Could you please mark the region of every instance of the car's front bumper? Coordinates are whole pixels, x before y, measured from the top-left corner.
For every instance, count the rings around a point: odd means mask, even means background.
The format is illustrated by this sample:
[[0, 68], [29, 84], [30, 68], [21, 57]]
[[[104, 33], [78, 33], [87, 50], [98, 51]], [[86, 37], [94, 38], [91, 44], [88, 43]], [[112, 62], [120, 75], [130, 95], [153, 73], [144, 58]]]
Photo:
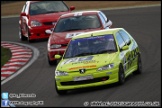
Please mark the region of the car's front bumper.
[[56, 54], [63, 55], [66, 49], [66, 47], [60, 47], [62, 48], [52, 49], [48, 50], [48, 56], [50, 60], [51, 61], [55, 60], [55, 57], [54, 57]]
[[29, 36], [30, 40], [40, 39], [49, 38], [50, 34], [47, 34], [45, 31], [45, 30], [50, 29], [54, 26], [42, 26], [40, 27], [35, 27], [29, 28], [30, 35]]
[[[117, 68], [115, 68], [113, 69], [101, 72], [97, 72], [91, 73], [93, 72], [87, 72], [83, 74], [81, 74], [78, 72], [72, 73], [67, 76], [55, 76], [55, 78], [58, 90], [66, 90], [75, 89], [89, 87], [98, 86], [105, 85], [113, 83], [118, 82], [118, 73], [119, 69]], [[89, 76], [87, 75], [92, 75], [93, 77], [94, 78], [88, 81], [86, 80], [78, 82], [79, 81], [74, 81], [73, 78], [77, 76]], [[109, 79], [106, 79], [107, 78]]]

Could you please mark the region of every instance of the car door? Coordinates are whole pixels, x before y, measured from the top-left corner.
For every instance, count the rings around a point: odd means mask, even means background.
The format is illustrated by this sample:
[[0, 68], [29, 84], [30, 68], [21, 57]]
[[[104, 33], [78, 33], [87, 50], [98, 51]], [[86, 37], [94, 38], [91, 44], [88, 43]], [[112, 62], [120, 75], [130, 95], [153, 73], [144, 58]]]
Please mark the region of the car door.
[[122, 60], [123, 67], [125, 74], [129, 72], [130, 71], [128, 71], [130, 67], [129, 66], [130, 59], [129, 61], [130, 57], [129, 58], [130, 52], [129, 48], [125, 50], [122, 50], [123, 47], [127, 45], [126, 43], [119, 32], [116, 33], [116, 38], [117, 44], [119, 47], [120, 55], [119, 55], [121, 60]]
[[129, 33], [124, 30], [120, 30], [119, 32], [126, 43], [129, 47], [130, 51], [129, 60], [129, 65], [130, 69], [133, 68], [134, 64], [136, 64], [135, 58], [137, 57], [137, 51], [138, 53], [137, 49], [138, 50], [136, 42], [135, 43], [134, 39], [132, 39]]

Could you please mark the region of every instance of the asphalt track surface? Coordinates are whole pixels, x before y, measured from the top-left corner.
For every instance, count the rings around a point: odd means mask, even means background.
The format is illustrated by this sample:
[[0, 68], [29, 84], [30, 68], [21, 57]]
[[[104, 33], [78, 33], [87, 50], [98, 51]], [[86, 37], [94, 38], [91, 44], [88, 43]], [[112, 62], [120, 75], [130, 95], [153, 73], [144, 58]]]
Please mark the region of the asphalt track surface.
[[122, 27], [126, 29], [133, 36], [137, 42], [142, 53], [143, 74], [139, 75], [132, 75], [127, 78], [125, 84], [121, 86], [114, 84], [106, 86], [90, 88], [86, 89], [70, 91], [67, 95], [59, 96], [56, 92], [54, 86], [54, 74], [55, 66], [49, 66], [47, 60], [47, 40], [42, 41], [38, 41], [34, 43], [28, 43], [27, 41], [21, 42], [18, 37], [18, 24], [19, 18], [16, 17], [14, 18], [1, 19], [1, 41], [10, 41], [17, 42], [25, 44], [29, 44], [35, 47], [40, 51], [40, 55], [36, 61], [32, 65], [19, 75], [1, 86], [1, 92], [18, 93], [16, 94], [23, 93], [35, 93], [37, 98], [33, 98], [23, 99], [25, 98], [18, 99], [14, 98], [9, 100], [33, 101], [44, 101], [44, 106], [51, 107], [80, 107], [78, 106], [84, 107], [84, 102], [100, 101], [104, 102], [111, 101], [115, 101], [119, 102], [124, 101], [131, 101], [136, 102], [140, 101], [151, 102], [157, 101], [161, 104], [161, 6], [157, 7], [152, 7], [132, 9], [127, 9], [103, 11], [107, 16], [107, 17], [113, 21], [113, 27]]

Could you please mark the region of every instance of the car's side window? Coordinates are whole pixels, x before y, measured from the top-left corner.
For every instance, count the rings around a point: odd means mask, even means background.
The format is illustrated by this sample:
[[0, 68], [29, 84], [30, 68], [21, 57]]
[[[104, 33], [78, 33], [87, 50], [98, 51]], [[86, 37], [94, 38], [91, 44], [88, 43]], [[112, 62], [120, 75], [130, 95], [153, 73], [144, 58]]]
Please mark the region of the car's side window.
[[123, 38], [127, 45], [130, 45], [131, 41], [129, 35], [123, 30], [121, 30], [118, 32], [122, 35], [122, 39]]
[[120, 49], [125, 45], [125, 43], [123, 39], [119, 33], [118, 31], [116, 34], [116, 37], [117, 43]]

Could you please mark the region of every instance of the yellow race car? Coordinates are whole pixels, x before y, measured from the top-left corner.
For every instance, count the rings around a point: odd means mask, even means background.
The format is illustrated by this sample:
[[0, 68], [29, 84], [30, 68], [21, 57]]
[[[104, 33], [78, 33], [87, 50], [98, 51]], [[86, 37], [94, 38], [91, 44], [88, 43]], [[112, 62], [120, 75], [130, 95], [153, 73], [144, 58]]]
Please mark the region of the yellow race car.
[[139, 48], [136, 42], [133, 38], [125, 29], [121, 28], [112, 28], [114, 29], [100, 30], [91, 32], [83, 33], [73, 37], [69, 44], [68, 45], [67, 49], [62, 57], [60, 56], [62, 55], [55, 55], [55, 58], [60, 59], [61, 59], [55, 71], [55, 85], [57, 93], [61, 95], [61, 94], [65, 94], [68, 90], [81, 88], [88, 87], [105, 85], [118, 82], [119, 84], [123, 84], [125, 82], [125, 78], [132, 73], [136, 73], [138, 74], [142, 72], [142, 68], [141, 55]]

